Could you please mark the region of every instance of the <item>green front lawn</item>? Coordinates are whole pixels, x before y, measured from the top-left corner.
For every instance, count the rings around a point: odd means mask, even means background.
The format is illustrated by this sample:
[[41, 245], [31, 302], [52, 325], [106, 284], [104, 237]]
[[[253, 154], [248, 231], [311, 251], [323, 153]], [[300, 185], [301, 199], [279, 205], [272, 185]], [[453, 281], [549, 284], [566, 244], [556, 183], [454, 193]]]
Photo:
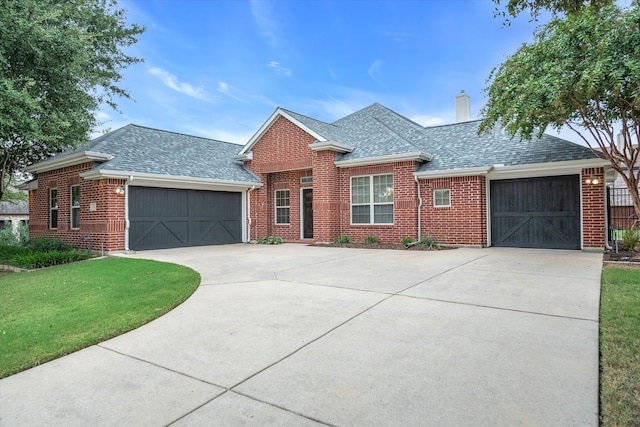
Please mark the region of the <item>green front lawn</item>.
[[149, 260], [109, 258], [75, 263], [31, 272], [0, 275], [0, 378], [10, 375], [105, 340], [136, 328], [164, 314], [181, 303], [194, 292], [200, 282], [200, 274], [187, 267]]
[[606, 266], [603, 271], [600, 316], [600, 342], [601, 364], [600, 392], [601, 402], [601, 420], [603, 426], [640, 426], [640, 269], [613, 267]]

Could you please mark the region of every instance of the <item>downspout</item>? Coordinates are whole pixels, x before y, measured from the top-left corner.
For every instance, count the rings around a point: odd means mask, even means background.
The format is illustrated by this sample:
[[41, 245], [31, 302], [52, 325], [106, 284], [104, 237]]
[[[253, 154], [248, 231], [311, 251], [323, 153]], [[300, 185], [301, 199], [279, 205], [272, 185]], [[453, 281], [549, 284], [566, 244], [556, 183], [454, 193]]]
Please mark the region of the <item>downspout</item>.
[[125, 253], [129, 253], [130, 249], [129, 248], [129, 234], [130, 230], [129, 211], [129, 202], [128, 204], [129, 196], [129, 182], [135, 178], [131, 175], [128, 180], [125, 181], [125, 202], [124, 200], [125, 205], [124, 209], [125, 215]]
[[250, 193], [256, 189], [256, 185], [253, 185], [247, 192], [247, 224], [248, 222], [247, 231], [247, 239], [246, 243], [250, 243], [251, 229], [252, 222], [251, 215], [251, 201]]
[[421, 237], [421, 209], [423, 202], [422, 198], [421, 197], [421, 189], [420, 185], [419, 180], [415, 174], [414, 176], [417, 186], [418, 203], [417, 214], [417, 237], [416, 241], [420, 241]]

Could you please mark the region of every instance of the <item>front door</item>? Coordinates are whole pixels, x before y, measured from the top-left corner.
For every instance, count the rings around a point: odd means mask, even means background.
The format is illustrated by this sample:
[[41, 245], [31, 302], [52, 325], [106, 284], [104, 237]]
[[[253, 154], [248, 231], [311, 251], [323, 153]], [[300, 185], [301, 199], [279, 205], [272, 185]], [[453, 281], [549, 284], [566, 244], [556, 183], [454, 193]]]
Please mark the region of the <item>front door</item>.
[[303, 232], [302, 233], [304, 239], [309, 239], [313, 238], [313, 200], [312, 189], [302, 189], [302, 196], [303, 204], [302, 213], [303, 223], [302, 228]]

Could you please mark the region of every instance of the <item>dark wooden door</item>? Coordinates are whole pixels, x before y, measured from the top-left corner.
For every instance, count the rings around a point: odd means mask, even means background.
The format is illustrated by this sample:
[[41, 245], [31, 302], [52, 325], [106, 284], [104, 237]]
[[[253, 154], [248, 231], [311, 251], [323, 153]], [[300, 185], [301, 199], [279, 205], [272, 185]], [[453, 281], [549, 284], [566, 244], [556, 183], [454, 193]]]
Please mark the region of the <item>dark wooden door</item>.
[[303, 209], [303, 238], [313, 238], [313, 189], [302, 189]]
[[580, 208], [579, 175], [574, 175], [562, 176], [490, 181], [491, 204], [491, 238], [493, 246], [569, 249], [580, 249]]
[[130, 186], [129, 191], [129, 218], [130, 222], [129, 239], [129, 249], [138, 250], [237, 243], [242, 241], [241, 224], [241, 193], [158, 188], [140, 187]]

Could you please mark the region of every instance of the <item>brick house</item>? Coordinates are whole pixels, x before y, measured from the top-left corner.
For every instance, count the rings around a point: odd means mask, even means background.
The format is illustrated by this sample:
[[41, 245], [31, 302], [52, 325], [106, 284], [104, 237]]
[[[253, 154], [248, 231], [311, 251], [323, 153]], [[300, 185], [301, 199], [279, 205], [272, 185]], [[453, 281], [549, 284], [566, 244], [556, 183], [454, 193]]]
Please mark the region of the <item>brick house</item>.
[[328, 242], [343, 234], [357, 241], [373, 235], [380, 241], [397, 242], [406, 237], [433, 236], [445, 244], [479, 246], [506, 246], [574, 249], [603, 248], [605, 244], [605, 202], [604, 181], [608, 163], [592, 153], [588, 148], [548, 135], [530, 143], [511, 140], [500, 128], [478, 137], [479, 121], [469, 121], [469, 98], [463, 94], [456, 99], [459, 123], [425, 128], [377, 103], [329, 124], [278, 107], [244, 147], [223, 142], [130, 125], [89, 142], [87, 146], [51, 158], [28, 168], [38, 178], [30, 184], [31, 235], [56, 235], [79, 246], [90, 240], [96, 249], [98, 242], [110, 251], [243, 242], [276, 234], [291, 242], [305, 241]]

